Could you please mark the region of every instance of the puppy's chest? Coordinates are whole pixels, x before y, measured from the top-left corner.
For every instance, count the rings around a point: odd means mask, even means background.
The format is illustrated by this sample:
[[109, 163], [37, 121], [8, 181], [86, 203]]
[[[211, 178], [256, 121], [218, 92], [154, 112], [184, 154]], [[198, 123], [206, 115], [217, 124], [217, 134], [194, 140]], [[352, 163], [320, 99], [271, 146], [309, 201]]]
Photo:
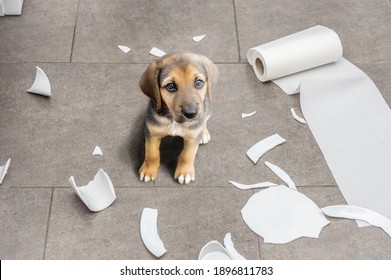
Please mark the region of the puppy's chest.
[[171, 136], [183, 136], [184, 128], [183, 130], [183, 125], [178, 123], [174, 121], [173, 121], [168, 125], [167, 130], [167, 134]]

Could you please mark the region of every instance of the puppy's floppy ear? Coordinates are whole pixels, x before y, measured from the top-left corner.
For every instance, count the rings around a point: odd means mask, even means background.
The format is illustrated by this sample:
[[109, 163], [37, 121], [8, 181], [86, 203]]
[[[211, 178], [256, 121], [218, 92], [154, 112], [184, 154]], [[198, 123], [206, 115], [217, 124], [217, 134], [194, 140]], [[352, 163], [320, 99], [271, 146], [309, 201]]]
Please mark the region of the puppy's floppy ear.
[[156, 102], [157, 109], [160, 109], [161, 105], [161, 97], [159, 84], [158, 79], [160, 69], [158, 66], [158, 60], [154, 60], [140, 77], [139, 86], [143, 93]]
[[215, 85], [217, 82], [219, 76], [219, 72], [217, 66], [208, 58], [204, 56], [202, 56], [202, 60], [205, 67], [207, 71], [207, 91], [209, 99], [213, 98], [212, 97], [212, 90]]

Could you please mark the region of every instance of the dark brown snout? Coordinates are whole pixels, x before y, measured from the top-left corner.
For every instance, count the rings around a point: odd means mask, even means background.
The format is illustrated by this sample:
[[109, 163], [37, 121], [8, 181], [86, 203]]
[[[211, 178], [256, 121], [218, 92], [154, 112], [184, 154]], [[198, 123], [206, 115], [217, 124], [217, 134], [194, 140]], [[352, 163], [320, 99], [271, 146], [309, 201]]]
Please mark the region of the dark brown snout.
[[198, 113], [198, 108], [195, 106], [183, 106], [182, 108], [182, 112], [183, 116], [187, 118], [188, 119], [193, 119], [197, 117]]

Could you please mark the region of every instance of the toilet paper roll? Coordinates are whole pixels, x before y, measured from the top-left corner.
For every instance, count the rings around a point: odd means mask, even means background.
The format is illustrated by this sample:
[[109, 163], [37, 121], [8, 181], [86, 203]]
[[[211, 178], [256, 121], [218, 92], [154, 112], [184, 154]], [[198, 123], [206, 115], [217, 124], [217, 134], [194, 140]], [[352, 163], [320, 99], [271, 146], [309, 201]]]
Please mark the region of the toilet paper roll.
[[262, 45], [249, 49], [247, 53], [247, 61], [251, 64], [258, 79], [263, 82], [275, 79], [330, 63], [334, 62], [342, 58], [343, 52], [341, 41], [338, 36], [333, 30], [323, 26], [318, 25], [302, 31]]

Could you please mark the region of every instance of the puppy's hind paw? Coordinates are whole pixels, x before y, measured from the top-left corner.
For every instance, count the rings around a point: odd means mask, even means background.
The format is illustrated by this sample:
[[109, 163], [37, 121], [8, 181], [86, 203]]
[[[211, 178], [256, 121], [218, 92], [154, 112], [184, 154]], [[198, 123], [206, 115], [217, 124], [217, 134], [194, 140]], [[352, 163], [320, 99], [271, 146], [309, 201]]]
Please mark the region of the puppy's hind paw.
[[205, 129], [202, 133], [201, 135], [200, 144], [204, 144], [208, 143], [211, 139], [211, 137], [207, 129]]

